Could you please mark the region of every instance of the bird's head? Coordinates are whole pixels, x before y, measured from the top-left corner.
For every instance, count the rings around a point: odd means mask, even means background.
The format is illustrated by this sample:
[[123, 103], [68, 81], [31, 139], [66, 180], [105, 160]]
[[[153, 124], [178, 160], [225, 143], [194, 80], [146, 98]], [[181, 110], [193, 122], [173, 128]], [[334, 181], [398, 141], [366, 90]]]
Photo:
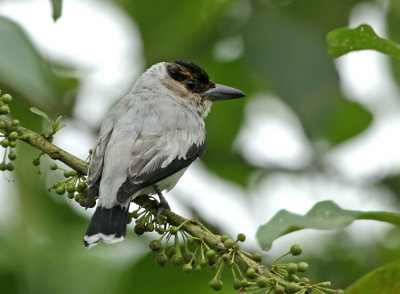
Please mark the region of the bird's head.
[[210, 79], [206, 71], [199, 66], [192, 62], [186, 61], [173, 61], [175, 62], [166, 63], [166, 68], [169, 78], [164, 81], [164, 85], [174, 93], [178, 99], [182, 99], [182, 103], [196, 111], [200, 116], [204, 117], [208, 114], [212, 101], [232, 99], [244, 97], [245, 95], [242, 91], [226, 86], [214, 83]]
[[186, 61], [176, 61], [172, 62], [161, 62], [154, 65], [145, 72], [137, 81], [133, 90], [134, 93], [150, 92], [157, 97], [164, 97], [175, 101], [189, 108], [202, 117], [207, 115], [213, 101], [239, 98], [246, 96], [243, 92], [239, 90], [212, 82], [209, 77], [206, 71], [192, 62]]

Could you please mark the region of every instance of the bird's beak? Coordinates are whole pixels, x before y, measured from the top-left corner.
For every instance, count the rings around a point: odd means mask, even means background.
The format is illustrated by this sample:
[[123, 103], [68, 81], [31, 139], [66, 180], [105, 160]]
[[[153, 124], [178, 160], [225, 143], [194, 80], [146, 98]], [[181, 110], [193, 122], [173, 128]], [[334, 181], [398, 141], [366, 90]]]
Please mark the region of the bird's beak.
[[210, 89], [207, 91], [203, 93], [205, 95], [211, 99], [212, 101], [221, 100], [233, 99], [240, 98], [245, 96], [245, 93], [237, 89], [230, 87], [218, 84], [215, 84], [215, 87]]

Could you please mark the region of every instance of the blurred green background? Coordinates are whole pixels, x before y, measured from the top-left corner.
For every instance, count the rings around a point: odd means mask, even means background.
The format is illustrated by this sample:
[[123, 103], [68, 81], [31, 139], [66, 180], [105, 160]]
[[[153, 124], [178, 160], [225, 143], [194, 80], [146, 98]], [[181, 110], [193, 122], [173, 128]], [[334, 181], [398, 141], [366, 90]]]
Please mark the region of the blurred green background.
[[[69, 126], [80, 129], [89, 142], [86, 149], [77, 152], [83, 159], [95, 137], [105, 110], [98, 110], [98, 104], [107, 109], [124, 94], [128, 92], [138, 74], [156, 62], [180, 59], [192, 60], [206, 69], [214, 81], [235, 87], [247, 93], [247, 99], [214, 105], [207, 119], [207, 152], [202, 161], [209, 176], [228, 184], [243, 192], [241, 202], [255, 203], [270, 196], [260, 183], [273, 179], [296, 185], [321, 188], [314, 190], [307, 188], [304, 193], [328, 190], [341, 185], [348, 190], [337, 198], [348, 198], [354, 209], [364, 210], [363, 203], [387, 203], [394, 212], [400, 208], [400, 161], [396, 157], [390, 166], [376, 164], [376, 168], [364, 178], [350, 177], [326, 162], [330, 154], [347, 147], [350, 158], [358, 139], [374, 131], [382, 118], [400, 113], [396, 99], [388, 101], [379, 90], [369, 94], [369, 100], [364, 101], [359, 97], [349, 97], [343, 86], [348, 77], [340, 74], [338, 63], [328, 56], [325, 41], [326, 34], [333, 29], [348, 25], [354, 14], [373, 26], [377, 15], [388, 37], [400, 43], [399, 23], [400, 6], [398, 1], [242, 0], [167, 1], [157, 0], [64, 1], [63, 16], [54, 24], [51, 19], [50, 1], [4, 1], [0, 2], [0, 89], [13, 95], [12, 117], [21, 120], [23, 126], [41, 132], [42, 120], [28, 111], [30, 106], [36, 106], [55, 118], [61, 114], [67, 115]], [[40, 170], [29, 163], [39, 152], [21, 142], [18, 147], [17, 172], [5, 174], [0, 181], [0, 293], [179, 293], [211, 293], [208, 283], [212, 276], [211, 270], [188, 274], [169, 264], [163, 270], [154, 261], [155, 256], [146, 249], [151, 236], [137, 237], [130, 231], [125, 242], [112, 246], [101, 245], [90, 251], [83, 249], [82, 239], [88, 220], [87, 215], [67, 200], [47, 191], [56, 175], [48, 175], [45, 161]], [[389, 226], [376, 226], [371, 220], [357, 236], [351, 229], [333, 233], [319, 232], [302, 237], [303, 232], [296, 233], [288, 242], [305, 242], [307, 251], [299, 260], [306, 260], [311, 266], [308, 276], [314, 281], [332, 280], [334, 288], [344, 288], [374, 268], [400, 258], [400, 244], [399, 229]], [[271, 160], [268, 156], [257, 161], [243, 151], [247, 139], [238, 139], [255, 105], [261, 105], [257, 117], [270, 115], [275, 110], [262, 107], [272, 101], [290, 113], [291, 127], [303, 135], [307, 152], [297, 154], [299, 164], [292, 163], [293, 158]], [[96, 70], [85, 62], [85, 55], [75, 60], [57, 53], [60, 40], [68, 37], [73, 52], [85, 51], [83, 39], [103, 47], [116, 45], [111, 31], [102, 30], [109, 23], [117, 18], [122, 32], [135, 39], [121, 51], [127, 64], [135, 67], [119, 71], [116, 67], [88, 83], [88, 76]], [[192, 204], [187, 202], [182, 204], [191, 214], [214, 226], [216, 232], [228, 230], [238, 233], [234, 221], [245, 223], [250, 212], [228, 215], [229, 203], [217, 208], [226, 222], [224, 226]], [[385, 64], [388, 73], [384, 78], [398, 87], [400, 80], [399, 61], [379, 56]], [[262, 215], [263, 208], [258, 207], [258, 221], [249, 231], [254, 233], [258, 226], [267, 221], [275, 211]], [[45, 28], [47, 35], [58, 37], [46, 39], [30, 28], [28, 18]], [[304, 201], [308, 209], [320, 199], [317, 194], [311, 197]], [[287, 243], [276, 243], [274, 253], [287, 251]], [[109, 81], [115, 77], [126, 83], [115, 88]], [[268, 142], [260, 141], [256, 150], [268, 150]], [[116, 57], [111, 54], [98, 57], [100, 61], [112, 60]], [[99, 81], [110, 84], [109, 92], [103, 92]], [[58, 136], [77, 141], [63, 130]], [[289, 200], [279, 204], [281, 209], [291, 207]], [[252, 250], [259, 250], [254, 239], [248, 246]], [[221, 292], [230, 294], [234, 290], [227, 286]], [[79, 15], [80, 20], [87, 19], [88, 24], [73, 21]], [[191, 195], [190, 189], [179, 189], [180, 193]], [[93, 100], [85, 100], [86, 93], [91, 93]], [[266, 255], [266, 260], [272, 260], [276, 255]], [[61, 145], [68, 147], [68, 143], [59, 139]], [[93, 49], [87, 56], [98, 54]], [[368, 229], [369, 223], [374, 230], [371, 234]]]

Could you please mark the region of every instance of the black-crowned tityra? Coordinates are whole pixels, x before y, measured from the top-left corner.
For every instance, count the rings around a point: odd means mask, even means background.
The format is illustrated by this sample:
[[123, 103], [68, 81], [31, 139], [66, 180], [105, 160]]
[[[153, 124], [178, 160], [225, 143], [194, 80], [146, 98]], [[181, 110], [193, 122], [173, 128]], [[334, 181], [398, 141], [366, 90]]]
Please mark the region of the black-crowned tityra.
[[91, 247], [103, 240], [106, 244], [122, 241], [126, 233], [126, 220], [131, 200], [137, 196], [157, 194], [162, 198], [162, 192], [171, 190], [190, 164], [205, 152], [205, 128], [203, 119], [208, 113], [213, 101], [245, 97], [244, 93], [236, 89], [213, 83], [206, 72], [196, 64], [186, 61], [158, 62], [140, 76], [131, 92], [115, 105], [102, 124], [100, 134], [95, 147], [89, 169], [88, 178], [89, 189], [87, 199], [89, 204], [95, 196], [99, 195], [98, 203], [87, 230], [84, 240], [85, 247]]

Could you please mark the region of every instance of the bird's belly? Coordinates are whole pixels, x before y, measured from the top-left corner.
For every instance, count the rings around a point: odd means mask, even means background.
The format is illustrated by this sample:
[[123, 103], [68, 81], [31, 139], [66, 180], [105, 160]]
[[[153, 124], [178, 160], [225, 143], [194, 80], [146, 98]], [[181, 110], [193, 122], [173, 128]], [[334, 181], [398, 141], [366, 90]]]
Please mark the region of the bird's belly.
[[[186, 171], [187, 167], [170, 176], [156, 183], [155, 184], [158, 190], [163, 191], [170, 191], [177, 183], [184, 173]], [[152, 195], [157, 194], [153, 187], [154, 186], [149, 186], [135, 193], [133, 198], [140, 195]]]

